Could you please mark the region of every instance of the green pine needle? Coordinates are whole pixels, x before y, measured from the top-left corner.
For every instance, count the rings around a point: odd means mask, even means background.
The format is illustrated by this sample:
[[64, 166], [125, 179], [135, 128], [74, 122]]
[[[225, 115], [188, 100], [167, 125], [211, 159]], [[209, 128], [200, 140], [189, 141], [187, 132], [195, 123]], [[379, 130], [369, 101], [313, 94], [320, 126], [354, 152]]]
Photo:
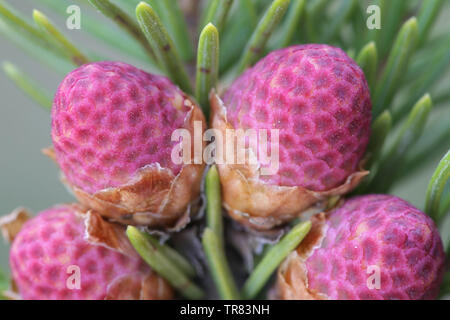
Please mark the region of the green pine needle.
[[175, 250], [166, 244], [161, 244], [158, 239], [147, 233], [143, 233], [147, 239], [156, 249], [158, 251], [168, 260], [174, 265], [189, 278], [192, 278], [196, 276], [196, 270], [186, 258]]
[[35, 9], [33, 12], [33, 18], [37, 24], [45, 34], [48, 40], [55, 43], [55, 45], [59, 47], [73, 63], [79, 66], [89, 62], [89, 59], [68, 40], [54, 25], [43, 13]]
[[371, 191], [378, 192], [386, 192], [398, 176], [400, 171], [399, 167], [403, 164], [408, 150], [414, 145], [423, 133], [432, 105], [431, 97], [427, 93], [416, 103], [404, 124], [402, 125], [396, 138], [386, 154], [380, 159], [380, 167], [371, 185]]
[[218, 290], [221, 299], [228, 300], [236, 300], [240, 298], [239, 293], [234, 281], [231, 271], [228, 266], [223, 245], [216, 234], [209, 227], [204, 230], [202, 238], [202, 243], [214, 281]]
[[20, 48], [23, 52], [29, 55], [38, 62], [47, 66], [50, 70], [54, 70], [60, 74], [63, 75], [69, 72], [74, 67], [73, 63], [64, 58], [52, 51], [49, 51], [48, 48], [42, 46], [35, 41], [31, 41], [25, 36], [17, 29], [13, 27], [6, 23], [0, 18], [0, 32], [9, 40], [15, 45]]
[[288, 9], [285, 20], [274, 36], [272, 38], [269, 46], [271, 50], [285, 47], [289, 45], [292, 41], [296, 32], [298, 31], [306, 5], [305, 4], [306, 0], [291, 0], [291, 3]]
[[437, 223], [442, 219], [441, 212], [442, 214], [441, 205], [441, 199], [444, 192], [445, 187], [450, 178], [450, 149], [446, 155], [442, 158], [429, 183], [426, 195], [426, 201], [425, 212], [431, 216]]
[[389, 51], [399, 29], [404, 19], [408, 5], [408, 1], [400, 1], [384, 0], [380, 2], [381, 16], [381, 28], [378, 33], [378, 37], [376, 41], [380, 55], [380, 57], [384, 57]]
[[450, 140], [450, 127], [448, 124], [448, 118], [444, 117], [439, 117], [427, 126], [426, 133], [415, 143], [414, 147], [408, 150], [408, 155], [404, 162], [398, 177], [400, 179], [409, 176], [419, 169], [427, 165], [429, 159], [433, 159], [443, 152], [443, 148], [447, 147]]
[[216, 88], [218, 79], [219, 65], [219, 35], [218, 31], [213, 24], [209, 23], [201, 32], [199, 40], [197, 61], [196, 82], [196, 97], [198, 102], [202, 108], [206, 118], [209, 119], [209, 94], [212, 88]]
[[204, 292], [192, 282], [186, 274], [185, 274], [155, 246], [150, 242], [145, 234], [133, 226], [128, 226], [126, 232], [130, 242], [143, 259], [143, 260], [147, 262], [152, 269], [165, 279], [177, 290], [185, 297], [189, 299], [200, 299], [204, 296]]
[[274, 0], [260, 21], [242, 54], [237, 70], [238, 74], [242, 73], [244, 70], [258, 60], [264, 51], [266, 44], [274, 30], [284, 15], [289, 5], [290, 0]]
[[377, 73], [378, 59], [378, 55], [376, 46], [375, 42], [371, 41], [366, 45], [362, 48], [356, 59], [356, 61], [363, 71], [367, 80], [371, 92], [373, 92], [373, 86], [375, 82]]
[[[82, 20], [82, 28], [80, 31], [99, 42], [107, 45], [109, 50], [117, 51], [148, 65], [147, 69], [152, 72], [158, 73], [162, 72], [155, 65], [154, 59], [149, 59], [149, 55], [134, 37], [129, 37], [128, 32], [118, 26], [112, 20], [99, 23], [97, 17], [93, 17], [92, 13], [83, 11]], [[67, 0], [60, 0], [56, 1], [52, 0], [39, 0], [42, 5], [62, 17], [67, 17], [67, 9], [71, 4], [71, 2]], [[134, 5], [132, 12], [134, 15], [135, 7]]]
[[[394, 122], [398, 122], [407, 114], [409, 106], [422, 96], [426, 92], [433, 89], [437, 83], [445, 74], [449, 70], [450, 64], [450, 40], [444, 46], [437, 49], [433, 55], [428, 57], [427, 61], [424, 65], [421, 74], [411, 78], [413, 79], [409, 93], [407, 102], [393, 110]], [[432, 64], [428, 63], [433, 60]]]
[[206, 177], [207, 216], [207, 227], [204, 231], [202, 238], [202, 243], [215, 284], [221, 298], [226, 300], [239, 299], [239, 292], [235, 283], [227, 261], [223, 238], [222, 205], [219, 175], [216, 166], [213, 165], [209, 170]]
[[270, 277], [282, 262], [302, 241], [311, 229], [311, 222], [307, 221], [298, 224], [294, 227], [276, 244], [269, 249], [260, 262], [254, 269], [244, 285], [242, 291], [242, 295], [244, 299], [254, 299], [267, 282]]
[[127, 13], [117, 6], [108, 0], [89, 0], [89, 2], [103, 14], [111, 19], [119, 26], [140, 43], [151, 59], [153, 60], [155, 59], [155, 55], [151, 47], [145, 38], [138, 25]]
[[356, 8], [358, 0], [340, 0], [340, 5], [336, 12], [334, 12], [331, 20], [329, 21], [324, 33], [321, 38], [321, 42], [326, 43], [333, 39], [337, 33], [341, 30], [342, 25], [346, 22]]
[[373, 115], [378, 116], [385, 108], [390, 108], [390, 104], [395, 94], [398, 90], [400, 84], [407, 69], [409, 60], [416, 47], [418, 32], [417, 20], [414, 16], [406, 22], [401, 29], [390, 52], [386, 67], [375, 89], [373, 101]]
[[389, 111], [386, 110], [373, 122], [370, 140], [367, 150], [367, 153], [370, 157], [368, 161], [367, 166], [369, 168], [378, 160], [381, 154], [382, 148], [387, 137], [391, 129], [392, 125], [392, 117]]
[[[52, 45], [46, 38], [41, 31], [30, 24], [4, 2], [0, 0], [0, 28], [6, 36], [12, 38], [13, 41], [26, 48], [30, 53], [38, 55], [34, 50], [34, 46], [40, 47], [36, 50], [38, 51], [45, 52], [45, 54], [50, 55], [54, 58], [54, 56], [61, 57], [63, 54], [60, 49]], [[52, 61], [55, 63], [60, 61]]]
[[225, 25], [228, 15], [230, 9], [232, 5], [234, 0], [212, 0], [208, 6], [207, 11], [201, 26], [205, 26], [206, 24], [210, 23], [214, 24], [217, 28], [220, 34], [221, 33]]
[[430, 30], [435, 22], [444, 2], [443, 0], [423, 0], [421, 7], [418, 14], [419, 39], [419, 46], [423, 45], [427, 38], [429, 34]]
[[174, 41], [174, 44], [181, 56], [182, 60], [187, 61], [191, 60], [193, 58], [194, 52], [189, 33], [186, 21], [179, 6], [178, 0], [147, 0], [148, 4], [153, 8], [161, 19], [162, 23], [167, 29], [168, 33]]
[[9, 287], [9, 280], [6, 274], [6, 273], [2, 272], [4, 271], [0, 269], [0, 300], [4, 300], [7, 299], [3, 296], [3, 292], [7, 290]]
[[391, 114], [389, 110], [385, 110], [372, 124], [371, 133], [369, 144], [366, 152], [367, 162], [365, 166], [370, 172], [368, 176], [364, 179], [357, 189], [357, 194], [363, 194], [366, 192], [372, 181], [377, 175], [377, 167], [380, 161], [380, 158], [382, 154], [382, 150], [385, 144], [386, 139], [392, 127], [392, 118]]
[[308, 3], [305, 18], [306, 16], [306, 36], [307, 40], [304, 42], [309, 42], [314, 43], [319, 41], [319, 37], [318, 34], [321, 29], [322, 21], [319, 17], [326, 11], [326, 7], [328, 3], [328, 0], [317, 0], [313, 1], [308, 1]]
[[206, 213], [207, 212], [206, 218], [207, 226], [216, 234], [220, 241], [222, 241], [224, 235], [223, 230], [221, 192], [220, 180], [219, 173], [216, 166], [212, 165], [208, 171], [205, 182], [205, 190], [207, 201]]
[[230, 19], [223, 33], [220, 34], [220, 43], [221, 49], [219, 70], [220, 74], [224, 73], [236, 64], [242, 53], [258, 22], [255, 6], [252, 0], [241, 0], [236, 3], [237, 6], [235, 11], [231, 14]]
[[189, 94], [193, 92], [190, 80], [188, 76], [173, 42], [158, 16], [151, 6], [144, 2], [140, 2], [136, 8], [136, 15], [140, 26], [147, 39], [154, 51], [160, 64], [164, 66], [168, 74], [173, 81], [180, 86], [182, 90]]
[[48, 110], [50, 110], [52, 106], [52, 99], [50, 94], [46, 92], [43, 88], [39, 87], [37, 83], [11, 63], [9, 62], [3, 62], [3, 69], [5, 73], [16, 85], [20, 89], [36, 102], [43, 107]]

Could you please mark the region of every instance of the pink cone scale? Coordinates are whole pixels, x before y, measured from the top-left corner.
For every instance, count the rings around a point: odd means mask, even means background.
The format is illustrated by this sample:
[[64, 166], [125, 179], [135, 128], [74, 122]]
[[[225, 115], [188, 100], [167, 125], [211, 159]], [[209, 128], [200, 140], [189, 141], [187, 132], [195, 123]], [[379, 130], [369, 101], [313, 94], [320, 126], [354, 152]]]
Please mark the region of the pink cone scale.
[[55, 97], [52, 112], [52, 137], [59, 165], [70, 182], [90, 193], [94, 193], [105, 188], [117, 187], [125, 183], [135, 174], [138, 169], [153, 163], [159, 163], [162, 167], [169, 168], [176, 176], [182, 167], [170, 161], [171, 148], [175, 143], [170, 140], [172, 131], [182, 126], [188, 110], [183, 104], [184, 94], [165, 77], [149, 74], [125, 63], [117, 62], [99, 62], [85, 65], [68, 74], [59, 87]]
[[[320, 192], [323, 199], [328, 193], [339, 195], [347, 192], [356, 185], [354, 180], [351, 187], [348, 179], [359, 171], [370, 138], [371, 108], [370, 92], [363, 72], [358, 65], [339, 48], [318, 44], [292, 46], [272, 52], [235, 80], [223, 96], [226, 118], [227, 125], [237, 129], [279, 129], [279, 168], [276, 174], [247, 176], [247, 180], [258, 180], [260, 186], [289, 187], [301, 189], [303, 194], [309, 193], [309, 198], [315, 198]], [[284, 212], [276, 207], [268, 216], [290, 221], [296, 214], [292, 206]], [[251, 216], [260, 215], [261, 208], [249, 208], [239, 204], [230, 202], [227, 206]], [[298, 205], [297, 211], [304, 209], [319, 200], [305, 199], [303, 205]], [[229, 184], [235, 184], [235, 180], [231, 177]], [[223, 180], [226, 189], [228, 177]], [[261, 162], [262, 167], [269, 165]], [[283, 219], [282, 215], [291, 216]], [[248, 189], [247, 193], [255, 192]], [[274, 188], [268, 192], [273, 193]]]
[[441, 239], [434, 223], [428, 216], [402, 199], [389, 195], [367, 195], [350, 199], [341, 206], [327, 213], [325, 217], [315, 220], [313, 231], [297, 249], [286, 260], [279, 269], [278, 278], [278, 289], [282, 299], [329, 299], [360, 300], [435, 299], [438, 294], [444, 271], [445, 256]]
[[282, 186], [301, 186], [314, 191], [326, 191], [343, 183], [348, 176], [357, 170], [358, 165], [362, 158], [369, 140], [371, 115], [371, 105], [368, 87], [362, 70], [340, 49], [324, 45], [306, 45], [291, 47], [272, 52], [236, 80], [226, 92], [223, 100], [227, 108], [228, 121], [236, 128], [250, 129], [280, 129], [280, 167], [277, 175], [262, 176], [263, 180], [270, 184]]
[[[131, 251], [125, 254], [102, 244], [89, 242], [86, 238], [85, 214], [75, 205], [59, 205], [43, 211], [36, 217], [26, 222], [13, 241], [10, 252], [10, 263], [12, 275], [22, 299], [92, 300], [113, 299], [170, 299], [172, 295], [172, 290], [164, 280], [155, 274], [135, 252]], [[79, 276], [78, 280], [69, 278]]]
[[[156, 212], [178, 175], [183, 175], [183, 164], [177, 164], [171, 160], [171, 152], [177, 142], [170, 140], [174, 130], [190, 126], [193, 120], [204, 121], [201, 111], [185, 94], [166, 77], [150, 74], [128, 64], [120, 62], [105, 61], [86, 64], [69, 73], [60, 84], [55, 96], [52, 111], [52, 137], [55, 159], [59, 165], [65, 180], [82, 203], [104, 214], [113, 213], [112, 217], [125, 223], [150, 225], [159, 223], [153, 218], [147, 217], [138, 221], [134, 218], [123, 221], [123, 216], [141, 212], [145, 214], [163, 216], [165, 212]], [[185, 211], [189, 201], [198, 196], [202, 166], [197, 166], [189, 172], [184, 172], [184, 176], [189, 176], [189, 193], [184, 197], [179, 197], [183, 202], [169, 214], [171, 222]], [[149, 199], [147, 195], [138, 192], [143, 190], [152, 190], [152, 197], [159, 193], [159, 199]], [[158, 189], [157, 185], [164, 186], [164, 190]]]

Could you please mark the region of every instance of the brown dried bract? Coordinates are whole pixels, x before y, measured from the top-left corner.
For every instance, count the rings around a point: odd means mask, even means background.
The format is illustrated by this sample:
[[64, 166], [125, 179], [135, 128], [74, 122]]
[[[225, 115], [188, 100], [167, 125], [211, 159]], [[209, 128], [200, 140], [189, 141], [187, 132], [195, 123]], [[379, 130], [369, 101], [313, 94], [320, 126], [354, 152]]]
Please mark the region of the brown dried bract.
[[[195, 164], [194, 157], [194, 122], [199, 120], [202, 124], [202, 133], [206, 127], [204, 115], [200, 109], [193, 101], [186, 98], [185, 105], [191, 108], [186, 117], [184, 126], [191, 134], [191, 162], [183, 166], [179, 174], [175, 176], [170, 170], [154, 165], [149, 165], [139, 170], [130, 182], [119, 187], [105, 189], [92, 194], [86, 192], [71, 184], [62, 176], [62, 181], [72, 190], [75, 196], [81, 204], [100, 213], [102, 216], [127, 225], [136, 225], [167, 229], [171, 231], [176, 231], [184, 227], [189, 221], [192, 206], [197, 203], [200, 193], [200, 187], [204, 166], [203, 160], [200, 164]], [[55, 156], [52, 149], [48, 148], [42, 152], [55, 160]]]
[[[315, 192], [299, 186], [291, 187], [269, 185], [259, 180], [260, 172], [257, 166], [246, 164], [218, 164], [223, 193], [223, 202], [230, 216], [241, 223], [255, 229], [266, 230], [290, 221], [299, 216], [306, 210], [315, 204], [323, 208], [328, 198], [345, 194], [354, 189], [369, 172], [361, 170], [349, 176], [344, 184], [326, 192]], [[226, 138], [226, 129], [233, 129], [232, 125], [226, 119], [226, 109], [219, 96], [212, 92], [210, 99], [212, 110], [211, 122], [213, 128], [220, 131]], [[224, 141], [223, 151], [227, 142]]]
[[297, 249], [290, 254], [281, 265], [278, 270], [277, 279], [275, 298], [285, 300], [321, 300], [328, 299], [328, 297], [320, 293], [314, 291], [308, 288], [307, 270], [305, 264], [306, 259], [310, 256], [316, 247], [320, 246], [326, 232], [325, 223], [325, 213], [320, 213], [320, 214], [313, 216], [311, 220], [312, 224], [311, 230], [306, 237], [301, 243]]
[[142, 274], [138, 273], [131, 275], [126, 275], [114, 280], [107, 288], [107, 295], [104, 300], [169, 300], [173, 298], [173, 290], [164, 279], [151, 272], [145, 278]]
[[19, 233], [22, 228], [23, 224], [30, 219], [31, 215], [29, 211], [25, 208], [19, 207], [9, 214], [4, 216], [0, 217], [0, 229], [5, 240], [11, 244], [18, 233]]
[[[167, 282], [150, 269], [146, 272], [139, 272], [121, 277], [115, 280], [108, 286], [106, 300], [167, 300], [173, 298], [173, 290]], [[125, 227], [121, 225], [105, 221], [97, 212], [91, 210], [81, 214], [86, 227], [85, 240], [92, 244], [105, 246], [109, 249], [115, 250], [125, 255], [132, 257], [137, 257], [137, 253], [133, 248], [126, 235]]]

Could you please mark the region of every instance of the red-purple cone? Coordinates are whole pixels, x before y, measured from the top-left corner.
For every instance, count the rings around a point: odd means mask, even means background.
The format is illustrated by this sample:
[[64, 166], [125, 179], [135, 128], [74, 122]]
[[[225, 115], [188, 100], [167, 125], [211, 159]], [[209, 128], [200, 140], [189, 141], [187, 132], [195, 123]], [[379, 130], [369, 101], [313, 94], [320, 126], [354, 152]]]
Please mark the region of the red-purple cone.
[[204, 116], [198, 106], [166, 77], [150, 74], [122, 62], [105, 61], [86, 64], [69, 73], [61, 83], [55, 96], [52, 111], [52, 137], [54, 148], [54, 157], [61, 169], [65, 181], [80, 202], [86, 206], [94, 209], [103, 215], [126, 224], [145, 225], [156, 227], [172, 227], [189, 214], [191, 204], [198, 199], [202, 174], [204, 167], [202, 163], [195, 163], [192, 158], [189, 163], [176, 164], [171, 157], [173, 149], [178, 142], [171, 139], [172, 133], [178, 129], [187, 129], [193, 137], [194, 122], [198, 121], [202, 130], [205, 126]]
[[10, 263], [13, 281], [21, 299], [89, 300], [101, 300], [105, 299], [120, 300], [138, 300], [171, 299], [174, 293], [167, 282], [150, 269], [134, 250], [126, 237], [124, 227], [106, 222], [95, 212], [84, 212], [80, 206], [66, 204], [56, 206], [43, 211], [38, 215], [25, 223], [17, 233], [18, 226], [25, 220], [23, 210], [19, 215], [16, 211], [9, 217], [1, 218], [8, 222], [2, 225], [3, 230], [11, 235], [12, 244], [10, 252]]
[[285, 261], [278, 270], [278, 293], [281, 299], [365, 299], [395, 300], [400, 299], [435, 299], [438, 294], [444, 271], [445, 254], [439, 233], [433, 221], [425, 214], [402, 199], [388, 195], [366, 195], [347, 200], [343, 205], [325, 214], [316, 215], [313, 219], [313, 226], [309, 234], [296, 250]]
[[270, 165], [261, 161], [261, 148], [267, 147], [260, 144], [254, 154], [258, 154], [259, 163], [252, 166], [226, 163], [219, 166], [224, 193], [224, 201], [229, 213], [234, 219], [258, 229], [267, 229], [291, 220], [313, 204], [325, 200], [330, 196], [345, 194], [357, 185], [366, 172], [361, 171], [362, 162], [369, 139], [371, 118], [371, 103], [369, 89], [363, 72], [357, 64], [340, 49], [326, 45], [313, 44], [293, 46], [272, 52], [238, 78], [223, 95], [223, 104], [217, 96], [212, 96], [213, 116], [213, 127], [224, 132], [229, 129], [279, 130], [279, 169], [275, 174], [263, 175], [261, 170]]

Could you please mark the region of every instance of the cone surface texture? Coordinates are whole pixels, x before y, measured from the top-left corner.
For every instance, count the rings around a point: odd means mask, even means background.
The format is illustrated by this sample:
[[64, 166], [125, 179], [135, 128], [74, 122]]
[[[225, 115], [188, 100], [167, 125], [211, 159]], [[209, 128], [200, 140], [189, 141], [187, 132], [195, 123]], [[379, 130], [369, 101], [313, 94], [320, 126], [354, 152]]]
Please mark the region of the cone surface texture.
[[104, 245], [94, 243], [87, 241], [85, 219], [82, 213], [78, 211], [76, 206], [68, 205], [59, 205], [44, 211], [26, 223], [13, 242], [10, 253], [10, 264], [13, 278], [23, 299], [60, 299], [89, 300], [112, 299], [170, 299], [172, 295], [171, 289], [166, 282], [155, 274], [135, 252], [125, 255]]
[[445, 256], [441, 239], [434, 223], [428, 216], [402, 199], [388, 195], [367, 195], [353, 198], [347, 201], [340, 207], [329, 212], [322, 223], [316, 224], [315, 229], [282, 266], [279, 271], [278, 283], [281, 296], [286, 299], [320, 298], [352, 300], [357, 299], [388, 299], [435, 299], [438, 294], [444, 271]]
[[365, 151], [369, 140], [371, 117], [371, 103], [369, 90], [363, 73], [356, 63], [340, 49], [326, 45], [297, 45], [272, 52], [238, 78], [224, 94], [223, 100], [227, 110], [227, 120], [235, 129], [279, 129], [279, 169], [277, 174], [259, 177], [268, 184], [282, 186], [300, 186], [312, 191], [326, 191], [343, 184], [347, 177], [356, 171]]
[[188, 109], [185, 105], [185, 94], [165, 77], [150, 74], [124, 63], [107, 61], [87, 64], [76, 69], [67, 75], [60, 85], [55, 96], [52, 112], [52, 137], [58, 163], [68, 181], [73, 185], [91, 194], [107, 188], [118, 187], [129, 182], [140, 168], [158, 163], [163, 168], [168, 168], [175, 176], [180, 172], [181, 166], [171, 162], [171, 150], [175, 143], [171, 141], [171, 135], [174, 130], [183, 126]]

